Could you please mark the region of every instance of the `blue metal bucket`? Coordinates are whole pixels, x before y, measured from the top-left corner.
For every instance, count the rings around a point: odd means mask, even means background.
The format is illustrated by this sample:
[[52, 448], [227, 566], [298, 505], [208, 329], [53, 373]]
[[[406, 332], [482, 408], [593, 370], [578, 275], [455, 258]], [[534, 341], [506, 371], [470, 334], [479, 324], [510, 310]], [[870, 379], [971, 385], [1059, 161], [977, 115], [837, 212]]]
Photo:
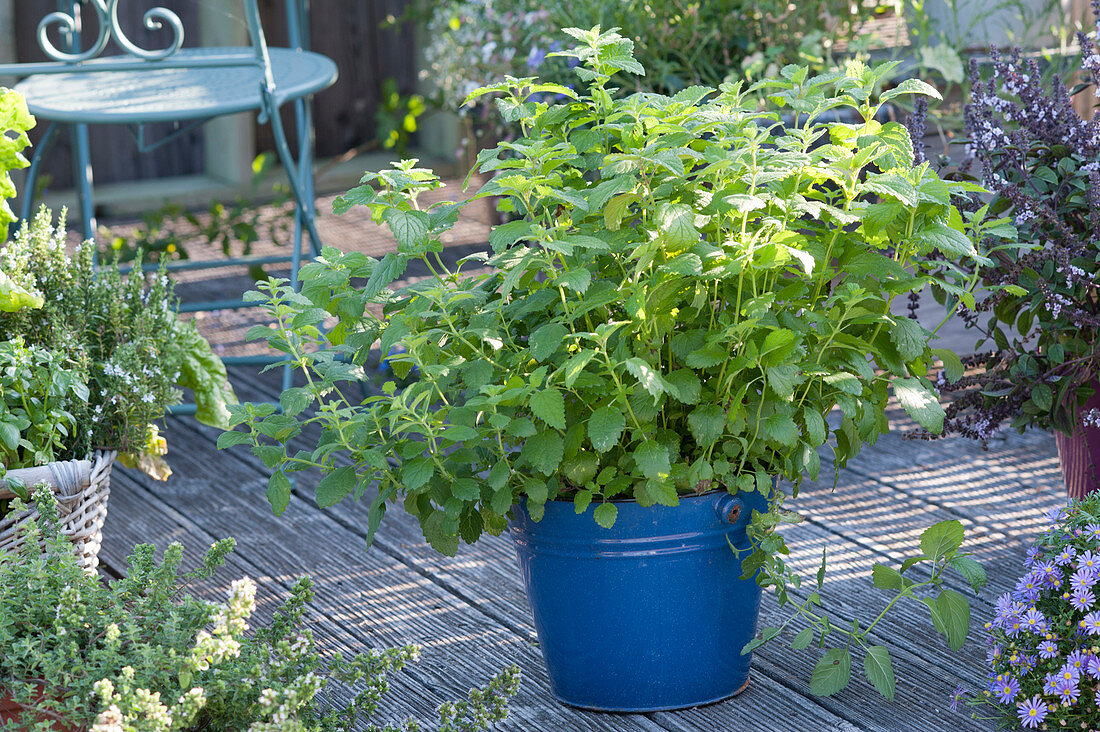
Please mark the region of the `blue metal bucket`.
[[615, 712], [647, 712], [685, 708], [719, 701], [739, 693], [748, 683], [751, 655], [741, 655], [741, 649], [755, 634], [761, 589], [753, 580], [741, 580], [741, 560], [730, 547], [749, 548], [746, 529], [752, 510], [766, 511], [766, 500], [759, 494], [714, 493], [681, 498], [678, 507], [642, 507], [631, 501], [618, 502], [618, 519], [611, 530], [595, 524], [590, 511], [578, 517], [571, 502], [549, 501], [542, 521], [533, 521], [522, 503], [514, 509], [510, 529], [554, 695], [564, 703], [581, 708]]

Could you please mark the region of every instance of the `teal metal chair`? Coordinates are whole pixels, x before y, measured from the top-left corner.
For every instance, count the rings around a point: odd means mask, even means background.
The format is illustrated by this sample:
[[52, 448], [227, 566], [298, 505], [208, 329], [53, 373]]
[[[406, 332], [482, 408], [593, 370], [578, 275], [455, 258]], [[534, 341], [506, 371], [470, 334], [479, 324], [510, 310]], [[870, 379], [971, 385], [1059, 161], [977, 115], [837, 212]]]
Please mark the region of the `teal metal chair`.
[[[251, 46], [183, 48], [184, 27], [177, 13], [159, 6], [144, 13], [143, 22], [149, 30], [166, 29], [173, 40], [163, 49], [144, 49], [132, 42], [119, 25], [119, 0], [59, 0], [58, 10], [44, 17], [38, 27], [38, 43], [50, 62], [0, 65], [0, 75], [22, 77], [14, 88], [25, 96], [31, 113], [49, 123], [30, 163], [20, 216], [29, 220], [41, 165], [63, 127], [71, 135], [80, 224], [85, 238], [94, 239], [96, 232], [88, 126], [94, 124], [123, 124], [133, 132], [140, 150], [147, 152], [216, 117], [248, 111], [258, 112], [260, 122], [271, 125], [276, 151], [288, 177], [296, 207], [293, 251], [291, 255], [177, 262], [168, 265], [171, 270], [218, 268], [236, 264], [253, 265], [291, 263], [291, 280], [295, 282], [305, 254], [304, 239], [307, 234], [313, 254], [319, 254], [322, 244], [316, 230], [313, 173], [313, 123], [310, 97], [336, 82], [337, 66], [327, 57], [308, 51], [308, 0], [286, 0], [289, 36], [288, 48], [268, 48], [256, 0], [242, 0]], [[252, 307], [241, 298], [184, 304], [180, 310], [192, 312]], [[298, 155], [293, 156], [279, 111], [288, 103], [294, 105]], [[175, 132], [157, 140], [148, 140], [148, 124], [176, 122]], [[269, 356], [225, 358], [226, 365], [259, 365], [273, 361]], [[81, 5], [91, 9], [99, 23], [94, 36], [82, 27]], [[112, 40], [124, 53], [116, 55], [102, 55]], [[61, 41], [61, 49], [49, 38], [53, 30]]]

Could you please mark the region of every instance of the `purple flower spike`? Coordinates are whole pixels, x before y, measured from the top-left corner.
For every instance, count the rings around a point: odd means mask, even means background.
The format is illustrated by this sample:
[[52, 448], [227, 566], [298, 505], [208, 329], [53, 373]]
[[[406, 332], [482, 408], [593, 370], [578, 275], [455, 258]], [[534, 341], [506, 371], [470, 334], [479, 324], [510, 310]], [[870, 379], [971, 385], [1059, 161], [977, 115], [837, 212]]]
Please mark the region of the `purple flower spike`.
[[1022, 702], [1017, 705], [1018, 716], [1023, 727], [1031, 729], [1037, 728], [1043, 721], [1046, 717], [1048, 710], [1047, 706], [1038, 695], [1036, 695]]

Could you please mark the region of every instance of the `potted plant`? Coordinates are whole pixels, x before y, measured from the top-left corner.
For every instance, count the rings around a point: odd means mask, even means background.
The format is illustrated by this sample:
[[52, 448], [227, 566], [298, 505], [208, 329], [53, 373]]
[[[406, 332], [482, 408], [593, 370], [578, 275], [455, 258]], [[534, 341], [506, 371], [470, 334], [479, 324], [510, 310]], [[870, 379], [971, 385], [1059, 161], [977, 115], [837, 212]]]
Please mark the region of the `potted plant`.
[[[124, 277], [116, 263], [96, 267], [93, 246], [85, 243], [71, 257], [66, 251], [64, 214], [56, 225], [45, 208], [0, 249], [0, 473], [56, 465], [51, 484], [61, 490], [65, 532], [75, 542], [88, 568], [94, 568], [108, 496], [111, 467], [117, 453], [122, 463], [162, 479], [170, 473], [163, 457], [168, 448], [156, 425], [170, 405], [180, 402], [183, 389], [192, 389], [201, 422], [220, 427], [228, 425], [227, 404], [236, 402], [222, 363], [192, 323], [178, 320], [172, 286], [163, 270], [147, 278], [138, 263], [132, 274]], [[11, 193], [9, 170], [25, 165], [21, 152], [32, 120], [19, 94], [0, 88], [0, 156], [0, 228], [6, 234], [11, 215], [4, 201]], [[17, 473], [0, 494], [0, 549], [19, 541], [16, 526], [27, 517], [8, 513], [7, 502], [14, 496], [29, 497]], [[74, 460], [64, 475], [57, 472]]]
[[[255, 605], [256, 587], [247, 577], [232, 583], [225, 604], [205, 602], [184, 594], [189, 583], [211, 578], [234, 547], [231, 538], [213, 544], [198, 568], [181, 576], [182, 546], [172, 543], [157, 562], [153, 545], [135, 546], [125, 578], [107, 583], [83, 570], [60, 531], [57, 504], [50, 490], [34, 492], [38, 515], [20, 528], [27, 535], [17, 556], [0, 551], [0, 642], [6, 650], [0, 660], [0, 721], [7, 730], [55, 729], [76, 732], [148, 732], [258, 730], [309, 732], [362, 729], [388, 688], [386, 677], [419, 657], [417, 645], [368, 651], [346, 659], [336, 654], [323, 660], [303, 619], [313, 594], [309, 578], [301, 578], [270, 624], [245, 635]], [[503, 670], [483, 688], [471, 690], [468, 700], [444, 703], [439, 709], [440, 729], [484, 730], [507, 716], [507, 700], [518, 690], [518, 668]], [[329, 679], [349, 685], [356, 692], [349, 703], [337, 704], [324, 690]], [[420, 729], [413, 722], [371, 728], [391, 732]]]
[[[992, 210], [1013, 217], [1021, 239], [1032, 245], [999, 253], [997, 268], [988, 268], [983, 276], [1000, 288], [962, 314], [968, 324], [981, 334], [976, 349], [989, 349], [964, 362], [972, 370], [963, 378], [944, 379], [944, 388], [957, 394], [949, 409], [945, 432], [986, 440], [1005, 423], [1021, 431], [1028, 426], [1054, 429], [1068, 494], [1072, 499], [1097, 490], [1100, 461], [1100, 391], [1097, 384], [1100, 361], [1095, 342], [1100, 322], [1097, 276], [1100, 271], [1100, 215], [1100, 122], [1082, 119], [1073, 106], [1069, 89], [1057, 77], [1048, 85], [1036, 60], [1021, 58], [1018, 50], [1006, 58], [993, 48], [990, 78], [982, 79], [977, 64], [972, 65], [972, 97], [966, 108], [967, 142], [992, 195]], [[1084, 70], [1092, 79], [1100, 65], [1091, 37], [1080, 35]]]
[[[583, 92], [530, 79], [510, 79], [471, 95], [498, 93], [502, 114], [522, 127], [523, 136], [480, 154], [480, 172], [496, 174], [472, 199], [495, 195], [520, 217], [489, 232], [492, 251], [447, 268], [437, 254], [463, 203], [420, 204], [420, 196], [441, 183], [411, 160], [366, 178], [335, 205], [338, 212], [361, 204], [393, 231], [399, 246], [379, 261], [330, 249], [301, 272], [301, 293], [283, 279], [265, 282], [251, 298], [266, 304], [276, 324], [254, 331], [305, 373], [307, 384], [282, 392], [281, 409], [247, 404], [230, 408], [247, 430], [222, 434], [219, 446], [246, 444], [274, 470], [267, 493], [277, 513], [288, 505], [293, 472], [318, 467], [317, 501], [327, 507], [376, 485], [367, 532], [372, 536], [389, 504], [400, 499], [441, 553], [510, 527], [555, 694], [576, 706], [624, 711], [690, 706], [731, 696], [745, 685], [754, 630], [760, 585], [777, 583], [786, 602], [783, 538], [772, 530], [788, 519], [777, 478], [794, 486], [820, 472], [819, 448], [830, 445], [836, 469], [889, 428], [884, 409], [892, 391], [916, 421], [938, 430], [944, 415], [926, 373], [934, 358], [921, 325], [890, 313], [893, 298], [931, 283], [961, 293], [976, 280], [953, 269], [933, 278], [934, 257], [978, 261], [985, 213], [955, 208], [977, 186], [942, 181], [926, 165], [914, 166], [911, 140], [902, 125], [874, 121], [879, 105], [898, 94], [936, 92], [915, 80], [875, 97], [873, 91], [890, 66], [873, 69], [852, 61], [844, 74], [813, 77], [797, 66], [749, 91], [737, 85], [615, 98], [610, 85], [616, 72], [641, 73], [628, 39], [598, 30], [571, 29]], [[340, 382], [357, 379], [375, 343], [385, 353], [396, 376], [418, 375], [406, 387], [352, 402]], [[921, 547], [938, 574], [956, 559], [962, 528], [939, 526]], [[767, 93], [775, 108], [794, 111], [795, 125], [784, 125], [776, 111], [759, 111], [747, 92]], [[433, 275], [396, 291], [388, 289], [418, 259]], [[860, 124], [817, 121], [820, 115], [843, 106], [858, 110]], [[953, 593], [935, 615], [969, 622]], [[287, 444], [305, 433], [317, 441], [312, 449], [288, 453]], [[900, 578], [882, 586], [907, 594], [914, 583]], [[875, 682], [891, 696], [893, 673]]]
[[995, 604], [993, 617], [985, 624], [989, 686], [976, 692], [959, 691], [955, 698], [976, 708], [973, 716], [996, 721], [1000, 728], [1031, 729], [1096, 729], [1100, 723], [1100, 659], [1095, 638], [1100, 634], [1100, 612], [1094, 599], [1100, 577], [1100, 496], [1091, 494], [1082, 500], [1073, 500], [1068, 508], [1048, 511], [1046, 529], [1028, 550], [1022, 574], [1013, 591], [1004, 593]]

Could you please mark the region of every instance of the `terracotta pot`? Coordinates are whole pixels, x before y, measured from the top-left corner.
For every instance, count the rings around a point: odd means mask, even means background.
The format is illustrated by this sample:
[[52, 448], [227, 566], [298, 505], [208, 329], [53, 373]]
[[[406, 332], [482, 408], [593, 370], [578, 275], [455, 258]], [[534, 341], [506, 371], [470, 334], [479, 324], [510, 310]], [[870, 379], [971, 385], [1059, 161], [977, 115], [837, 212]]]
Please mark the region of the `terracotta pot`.
[[[5, 691], [0, 694], [0, 722], [5, 723], [9, 723], [17, 720], [22, 712], [22, 708], [13, 701], [8, 693]], [[55, 721], [51, 728], [57, 732], [77, 732], [77, 728], [66, 725]], [[46, 721], [47, 717], [41, 716], [38, 721]]]
[[[1071, 499], [1078, 499], [1100, 490], [1100, 429], [1092, 426], [1085, 426], [1079, 422], [1072, 436], [1056, 431], [1055, 436], [1067, 495]], [[1100, 388], [1079, 411], [1079, 421], [1092, 409], [1100, 409]]]

